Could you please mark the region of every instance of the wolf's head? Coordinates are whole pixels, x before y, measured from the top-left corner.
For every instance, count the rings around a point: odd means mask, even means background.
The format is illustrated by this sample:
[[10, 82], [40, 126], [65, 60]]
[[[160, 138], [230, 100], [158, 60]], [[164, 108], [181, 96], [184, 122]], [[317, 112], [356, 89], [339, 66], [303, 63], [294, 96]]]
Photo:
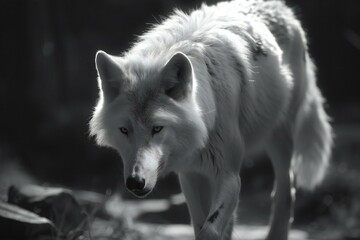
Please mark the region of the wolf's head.
[[127, 189], [139, 197], [143, 197], [152, 191], [159, 175], [174, 170], [181, 169], [185, 162], [195, 150], [203, 146], [207, 136], [207, 131], [194, 97], [194, 75], [191, 62], [187, 56], [182, 53], [176, 53], [168, 59], [163, 60], [163, 63], [146, 61], [139, 58], [133, 59], [128, 59], [111, 56], [100, 50], [96, 55], [96, 65], [100, 92], [99, 100], [90, 123], [91, 136], [95, 136], [98, 144], [116, 149], [122, 158], [124, 166], [124, 177]]

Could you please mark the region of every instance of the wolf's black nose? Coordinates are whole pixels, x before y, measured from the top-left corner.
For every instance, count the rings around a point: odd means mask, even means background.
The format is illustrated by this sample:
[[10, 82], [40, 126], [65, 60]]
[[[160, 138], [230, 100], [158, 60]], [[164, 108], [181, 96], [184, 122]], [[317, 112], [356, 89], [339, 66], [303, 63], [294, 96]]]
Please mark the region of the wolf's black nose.
[[133, 176], [131, 176], [127, 178], [126, 182], [126, 186], [128, 190], [132, 191], [137, 190], [139, 191], [144, 189], [145, 185], [145, 179], [137, 175]]

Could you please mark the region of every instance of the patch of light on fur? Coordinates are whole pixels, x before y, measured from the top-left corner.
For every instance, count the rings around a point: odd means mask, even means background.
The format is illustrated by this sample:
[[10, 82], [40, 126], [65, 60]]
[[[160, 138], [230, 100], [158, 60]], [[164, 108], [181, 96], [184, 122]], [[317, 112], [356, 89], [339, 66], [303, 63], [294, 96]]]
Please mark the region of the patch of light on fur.
[[296, 193], [296, 188], [292, 187], [291, 190], [291, 195], [292, 199], [295, 199]]
[[155, 111], [154, 112], [154, 116], [153, 118], [154, 122], [158, 122], [159, 120], [160, 124], [162, 121], [168, 121], [176, 123], [180, 121], [180, 118], [176, 115], [170, 112], [163, 109], [159, 109]]
[[[201, 112], [200, 108], [195, 100], [193, 100], [191, 104], [193, 105], [194, 112], [197, 114], [197, 117], [192, 118], [195, 119], [199, 120], [193, 123], [197, 124], [197, 125], [199, 132], [199, 137], [200, 137], [202, 142], [201, 147], [204, 147], [208, 137], [208, 131], [206, 127], [204, 122], [200, 116], [201, 116]], [[191, 109], [190, 107], [189, 109]], [[195, 96], [194, 97], [195, 99]]]
[[291, 168], [289, 171], [289, 174], [290, 182], [293, 182], [294, 180], [294, 174]]
[[202, 112], [202, 114], [203, 116], [209, 114], [216, 112], [216, 109], [212, 109], [212, 110], [206, 112]]
[[162, 158], [163, 154], [163, 152], [160, 146], [151, 146], [143, 151], [141, 154], [140, 159], [138, 159], [138, 162], [141, 162], [143, 166], [145, 171], [156, 172], [161, 158]]
[[191, 73], [193, 88], [193, 96], [196, 96], [197, 92], [198, 85], [197, 82], [193, 67], [193, 65], [190, 60], [189, 60], [191, 67]]

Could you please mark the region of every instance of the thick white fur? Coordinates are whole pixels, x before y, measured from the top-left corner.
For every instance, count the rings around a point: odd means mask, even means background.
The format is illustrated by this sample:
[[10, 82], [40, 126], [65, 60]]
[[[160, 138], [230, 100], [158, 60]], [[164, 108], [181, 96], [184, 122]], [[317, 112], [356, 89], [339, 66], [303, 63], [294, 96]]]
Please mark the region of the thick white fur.
[[[199, 9], [188, 14], [178, 11], [142, 36], [128, 52], [117, 58], [99, 51], [96, 61], [99, 74], [100, 97], [90, 124], [91, 135], [95, 136], [99, 144], [115, 148], [121, 156], [124, 163], [124, 179], [133, 174], [139, 174], [146, 179], [146, 189], [152, 190], [156, 183], [158, 175], [173, 171], [177, 172], [188, 204], [197, 240], [230, 239], [232, 226], [232, 216], [236, 207], [240, 188], [239, 172], [242, 159], [260, 151], [267, 151], [273, 163], [277, 181], [272, 220], [268, 239], [287, 239], [289, 221], [291, 217], [292, 177], [293, 171], [298, 186], [311, 189], [321, 182], [326, 172], [332, 141], [332, 133], [323, 105], [323, 99], [316, 85], [314, 67], [308, 54], [305, 34], [291, 10], [280, 1], [239, 0], [211, 6], [204, 5]], [[188, 68], [186, 77], [178, 77], [170, 72], [185, 64]], [[163, 86], [178, 86], [182, 85], [171, 98]], [[158, 125], [165, 126], [159, 134], [151, 135], [151, 128]], [[126, 126], [131, 130], [126, 138], [118, 128]], [[150, 98], [149, 91], [155, 92]], [[116, 97], [106, 97], [110, 94]]]

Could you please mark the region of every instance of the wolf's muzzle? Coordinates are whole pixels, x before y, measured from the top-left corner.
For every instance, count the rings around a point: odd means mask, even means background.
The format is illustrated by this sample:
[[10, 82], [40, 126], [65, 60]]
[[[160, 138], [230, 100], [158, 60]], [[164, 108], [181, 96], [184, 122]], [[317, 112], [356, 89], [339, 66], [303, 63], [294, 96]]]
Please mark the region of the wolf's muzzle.
[[132, 175], [126, 179], [126, 186], [128, 190], [133, 192], [138, 191], [142, 191], [144, 189], [145, 185], [145, 179], [141, 177], [138, 175]]
[[147, 196], [152, 190], [145, 187], [145, 179], [143, 178], [138, 175], [132, 175], [126, 179], [126, 186], [129, 191], [137, 197], [142, 198]]
[[148, 195], [151, 191], [151, 189], [149, 189], [145, 188], [145, 179], [137, 175], [132, 175], [126, 179], [126, 186], [129, 191], [137, 197], [142, 198]]

